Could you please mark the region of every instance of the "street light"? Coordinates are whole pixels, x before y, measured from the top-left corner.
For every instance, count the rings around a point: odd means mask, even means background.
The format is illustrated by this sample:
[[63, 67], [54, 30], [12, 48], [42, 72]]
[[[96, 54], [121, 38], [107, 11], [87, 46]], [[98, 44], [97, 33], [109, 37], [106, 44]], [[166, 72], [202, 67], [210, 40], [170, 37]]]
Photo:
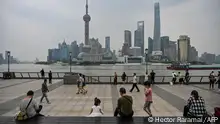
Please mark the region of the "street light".
[[70, 74], [72, 72], [71, 69], [72, 57], [72, 52], [69, 52], [69, 57], [70, 61], [69, 59], [70, 67]]
[[145, 49], [145, 56], [146, 68], [146, 73], [148, 73], [148, 49]]
[[8, 72], [10, 72], [10, 51], [7, 51], [7, 55], [8, 63]]

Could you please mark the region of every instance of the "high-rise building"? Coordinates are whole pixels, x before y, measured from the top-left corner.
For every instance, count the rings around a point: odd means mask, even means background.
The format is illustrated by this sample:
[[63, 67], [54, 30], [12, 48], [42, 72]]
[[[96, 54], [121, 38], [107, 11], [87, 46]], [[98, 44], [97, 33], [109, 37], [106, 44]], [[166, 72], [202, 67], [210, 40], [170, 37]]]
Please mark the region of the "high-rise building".
[[125, 55], [130, 55], [129, 51], [130, 53], [129, 48], [129, 47], [128, 43], [124, 43], [122, 47], [122, 53], [123, 57]]
[[216, 64], [220, 64], [220, 55], [217, 55], [215, 61]]
[[105, 49], [106, 51], [110, 51], [110, 36], [106, 36], [108, 37], [105, 37]]
[[130, 55], [135, 56], [141, 56], [141, 48], [139, 47], [130, 47], [129, 51]]
[[84, 45], [85, 44], [81, 43], [79, 45], [79, 53], [83, 52], [83, 49]]
[[205, 53], [202, 54], [200, 60], [201, 61], [202, 61], [208, 64], [213, 64], [215, 62], [216, 56], [217, 55], [213, 54], [205, 52]]
[[86, 13], [83, 17], [84, 23], [85, 21], [85, 45], [89, 45], [89, 23], [91, 20], [91, 18], [89, 14], [88, 13], [88, 0], [86, 0]]
[[144, 56], [144, 50], [145, 52], [144, 45], [144, 21], [138, 21], [137, 26], [137, 30], [135, 30], [134, 36], [135, 34], [134, 39], [134, 46], [137, 47], [141, 47], [141, 55]]
[[132, 38], [131, 33], [131, 31], [127, 30], [125, 30], [124, 33], [124, 42], [129, 44], [128, 45], [130, 48], [132, 43], [132, 41], [131, 43], [132, 39], [131, 36]]
[[4, 62], [3, 54], [1, 52], [0, 54], [0, 64], [3, 64]]
[[189, 60], [190, 46], [190, 38], [186, 35], [181, 35], [180, 37], [179, 35], [178, 44], [178, 61], [183, 62], [188, 62]]
[[[160, 35], [161, 35], [160, 28], [160, 7], [159, 3], [155, 3], [154, 6], [154, 34], [153, 38], [154, 42], [153, 47], [153, 52], [154, 50], [153, 55], [154, 53], [156, 54], [161, 53], [161, 42]], [[160, 52], [158, 52], [159, 50]]]
[[72, 53], [72, 58], [77, 58], [77, 57], [79, 53], [79, 47], [77, 43], [77, 41], [75, 41], [71, 43], [71, 50], [70, 50]]
[[148, 54], [152, 54], [153, 48], [153, 39], [150, 37], [148, 37]]
[[169, 36], [162, 36], [161, 39], [161, 50], [164, 56], [164, 50], [168, 48], [169, 47], [170, 39], [169, 41]]
[[198, 52], [195, 47], [191, 46], [190, 47], [189, 56], [189, 60], [190, 62], [197, 61], [198, 61]]
[[169, 41], [169, 46], [165, 48], [164, 49], [164, 54], [163, 52], [164, 56], [168, 57], [170, 61], [176, 61], [177, 57], [177, 47], [176, 42], [173, 41]]

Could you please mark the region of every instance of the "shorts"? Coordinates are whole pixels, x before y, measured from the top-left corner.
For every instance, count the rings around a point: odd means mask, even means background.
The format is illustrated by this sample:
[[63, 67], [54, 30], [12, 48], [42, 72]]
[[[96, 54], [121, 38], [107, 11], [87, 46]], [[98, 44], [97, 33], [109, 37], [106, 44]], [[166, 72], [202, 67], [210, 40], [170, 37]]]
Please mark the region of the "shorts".
[[150, 106], [153, 102], [151, 101], [145, 101], [144, 108], [149, 108]]

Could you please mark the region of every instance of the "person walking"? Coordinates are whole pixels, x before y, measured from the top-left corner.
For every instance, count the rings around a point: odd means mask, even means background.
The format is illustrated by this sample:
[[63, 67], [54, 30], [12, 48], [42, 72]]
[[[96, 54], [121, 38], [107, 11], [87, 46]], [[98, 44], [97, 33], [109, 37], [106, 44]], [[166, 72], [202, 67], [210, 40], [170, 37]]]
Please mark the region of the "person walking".
[[172, 72], [172, 82], [171, 80], [172, 84], [176, 84], [177, 74], [174, 72]]
[[215, 77], [214, 71], [212, 71], [209, 76], [210, 84], [209, 82], [210, 86], [209, 84], [209, 89], [214, 89], [214, 84], [216, 80]]
[[83, 81], [82, 90], [83, 88], [83, 93], [86, 94], [87, 92], [86, 86], [86, 82], [85, 75], [82, 75]]
[[43, 100], [44, 97], [49, 105], [50, 104], [51, 104], [48, 98], [47, 94], [49, 91], [48, 87], [47, 86], [47, 79], [44, 79], [44, 83], [42, 85], [42, 89], [41, 87], [42, 92], [42, 96], [40, 102], [41, 104]]
[[123, 72], [122, 76], [121, 76], [123, 84], [125, 84], [126, 78], [127, 76], [125, 72]]
[[78, 92], [75, 94], [83, 93], [83, 84], [84, 80], [81, 73], [79, 75], [79, 79], [77, 80]]
[[41, 77], [44, 78], [45, 77], [45, 73], [43, 68], [40, 72], [41, 73]]
[[52, 72], [50, 70], [48, 74], [49, 80], [49, 84], [52, 84]]
[[178, 71], [179, 83], [181, 84], [185, 83], [184, 82], [183, 76], [180, 71], [179, 73]]
[[150, 107], [153, 102], [152, 99], [152, 90], [151, 85], [152, 84], [148, 83], [143, 84], [145, 85], [145, 90], [144, 88], [145, 94], [145, 102], [143, 110], [144, 110], [151, 118], [152, 114]]
[[151, 83], [154, 84], [155, 82], [155, 77], [156, 73], [152, 70], [151, 74], [150, 72], [151, 79]]
[[133, 106], [133, 101], [132, 97], [126, 94], [126, 89], [122, 87], [121, 89], [120, 87], [119, 93], [120, 91], [120, 96], [122, 96], [118, 99], [117, 106], [114, 112], [114, 116], [117, 117], [119, 113], [120, 117], [128, 119], [132, 118], [132, 117], [134, 113], [132, 106]]
[[137, 92], [141, 92], [140, 91], [137, 85], [137, 77], [135, 72], [133, 75], [133, 81], [132, 79], [133, 83], [132, 87], [130, 91], [131, 93], [135, 87], [137, 90]]
[[189, 83], [190, 77], [189, 76], [189, 72], [190, 71], [186, 70], [185, 75], [185, 84], [188, 85]]
[[117, 73], [115, 71], [114, 76], [114, 85], [117, 85]]

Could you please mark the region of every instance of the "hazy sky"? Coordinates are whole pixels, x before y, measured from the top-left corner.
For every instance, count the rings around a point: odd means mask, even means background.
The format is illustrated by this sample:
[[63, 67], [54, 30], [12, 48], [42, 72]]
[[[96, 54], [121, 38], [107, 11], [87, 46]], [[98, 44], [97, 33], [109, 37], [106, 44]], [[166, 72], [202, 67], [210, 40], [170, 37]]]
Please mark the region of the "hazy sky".
[[[85, 13], [85, 0], [0, 0], [0, 51], [2, 53], [6, 50], [11, 50], [13, 56], [17, 57], [21, 60], [33, 60], [37, 57], [41, 60], [46, 60], [48, 50], [46, 49], [57, 47], [57, 44], [65, 38], [67, 43], [69, 43], [75, 40], [81, 43], [84, 39], [84, 23], [82, 18]], [[220, 0], [157, 0], [160, 2], [161, 14], [161, 34], [170, 36], [171, 40], [176, 41], [180, 35], [188, 35], [191, 39], [191, 44], [197, 48], [200, 54], [206, 51], [212, 53], [220, 54]], [[118, 50], [122, 45], [124, 38], [124, 30], [132, 30], [132, 43], [134, 38], [134, 31], [137, 25], [137, 21], [145, 20], [145, 47], [148, 47], [148, 36], [153, 37], [154, 16], [154, 3], [156, 0], [89, 0], [89, 14], [91, 15], [92, 19], [90, 23], [90, 37], [99, 38], [100, 43], [104, 46], [104, 40], [105, 36], [111, 36], [111, 48]]]

